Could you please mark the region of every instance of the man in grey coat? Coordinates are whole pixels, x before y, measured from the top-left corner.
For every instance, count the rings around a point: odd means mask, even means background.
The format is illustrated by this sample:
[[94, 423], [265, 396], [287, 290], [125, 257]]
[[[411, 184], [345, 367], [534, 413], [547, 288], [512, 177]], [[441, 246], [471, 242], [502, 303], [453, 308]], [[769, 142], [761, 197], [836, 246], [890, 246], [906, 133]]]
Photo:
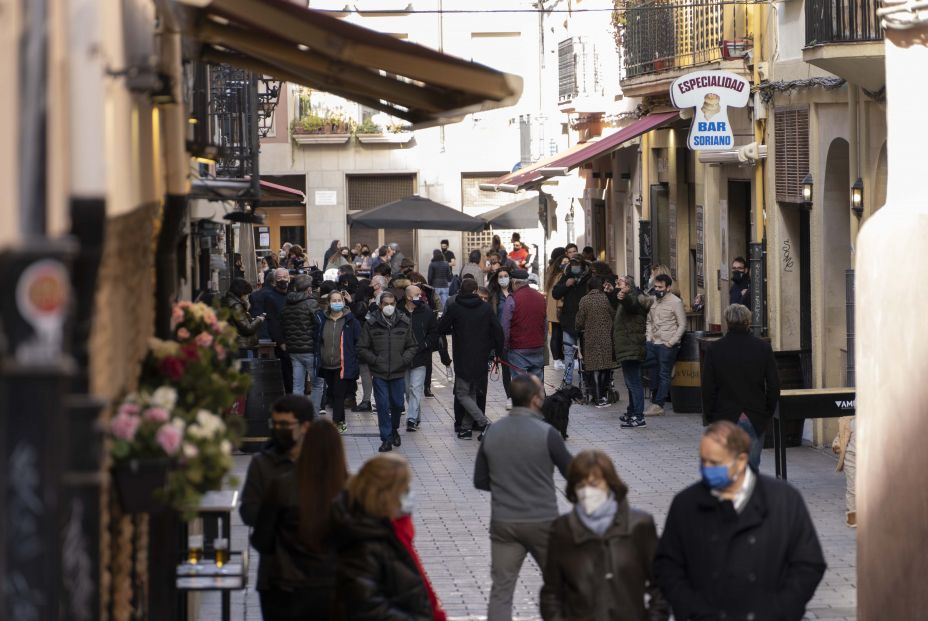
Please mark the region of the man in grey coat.
[[511, 388], [513, 407], [509, 415], [487, 430], [476, 459], [474, 482], [477, 489], [491, 492], [491, 572], [492, 584], [488, 609], [488, 621], [507, 621], [511, 620], [513, 593], [526, 553], [531, 554], [540, 568], [544, 568], [551, 522], [559, 516], [552, 470], [556, 467], [565, 478], [572, 457], [559, 433], [542, 419], [541, 410], [545, 398], [542, 382], [534, 374], [513, 377]]

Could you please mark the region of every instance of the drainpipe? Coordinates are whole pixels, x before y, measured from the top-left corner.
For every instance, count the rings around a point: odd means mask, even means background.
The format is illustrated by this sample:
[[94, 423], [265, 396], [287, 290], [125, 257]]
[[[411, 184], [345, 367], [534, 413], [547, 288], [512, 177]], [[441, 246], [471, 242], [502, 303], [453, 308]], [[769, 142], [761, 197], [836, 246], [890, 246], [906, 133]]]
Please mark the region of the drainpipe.
[[[846, 326], [847, 330], [846, 341], [846, 386], [855, 386], [854, 324], [854, 311], [855, 307], [854, 292], [854, 274], [855, 254], [854, 249], [860, 224], [860, 220], [849, 207], [848, 214], [850, 221], [850, 267], [845, 273], [846, 295]], [[859, 106], [860, 90], [857, 85], [848, 83], [848, 135], [850, 140], [849, 151], [849, 168], [848, 197], [850, 194], [850, 188], [860, 176], [860, 163]]]
[[[755, 336], [760, 337], [766, 333], [766, 298], [765, 221], [764, 193], [765, 159], [757, 160], [754, 170], [753, 190], [754, 188], [753, 235], [749, 250], [750, 271], [752, 283], [751, 291], [752, 315], [752, 330]], [[761, 83], [759, 70], [760, 64], [763, 60], [763, 41], [761, 40], [762, 6], [756, 3], [752, 8], [751, 15], [753, 38], [753, 84], [756, 89]], [[764, 143], [765, 133], [765, 124], [759, 119], [754, 118], [753, 122], [754, 130], [754, 140], [758, 147]]]
[[641, 289], [645, 289], [650, 276], [650, 271], [652, 260], [652, 233], [650, 213], [650, 132], [642, 134], [639, 150], [640, 165], [639, 163], [640, 177], [639, 195], [641, 199], [641, 209], [639, 223], [639, 255], [640, 269], [639, 276]]

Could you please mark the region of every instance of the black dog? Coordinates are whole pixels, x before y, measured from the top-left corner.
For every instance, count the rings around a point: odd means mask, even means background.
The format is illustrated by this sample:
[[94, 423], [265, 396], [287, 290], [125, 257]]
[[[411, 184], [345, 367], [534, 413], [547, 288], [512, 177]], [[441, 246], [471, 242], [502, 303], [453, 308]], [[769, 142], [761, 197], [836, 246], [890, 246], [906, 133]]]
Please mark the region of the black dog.
[[551, 395], [546, 397], [542, 407], [542, 413], [545, 421], [559, 431], [564, 439], [568, 439], [567, 429], [569, 422], [569, 411], [573, 402], [580, 402], [583, 398], [583, 393], [578, 387], [570, 386], [558, 390]]

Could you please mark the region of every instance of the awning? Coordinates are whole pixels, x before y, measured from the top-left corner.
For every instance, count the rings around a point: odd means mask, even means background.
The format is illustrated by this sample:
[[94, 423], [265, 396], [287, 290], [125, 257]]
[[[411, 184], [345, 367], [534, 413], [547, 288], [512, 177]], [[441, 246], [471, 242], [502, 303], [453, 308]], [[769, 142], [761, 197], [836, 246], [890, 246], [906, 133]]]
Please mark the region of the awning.
[[364, 211], [356, 215], [349, 214], [350, 225], [373, 229], [387, 228], [402, 229], [437, 230], [469, 231], [473, 232], [485, 229], [484, 221], [447, 206], [417, 195], [414, 195]]
[[260, 180], [260, 197], [255, 200], [250, 178], [222, 178], [220, 179], [194, 179], [191, 184], [191, 188], [187, 198], [202, 199], [216, 201], [255, 202], [257, 207], [270, 207], [301, 206], [305, 204], [305, 194], [298, 190], [264, 180]]
[[257, 207], [280, 207], [301, 206], [305, 206], [305, 194], [301, 191], [265, 180], [260, 180], [260, 186], [261, 192]]
[[539, 196], [516, 201], [477, 216], [493, 228], [500, 229], [533, 229], [539, 227]]
[[175, 0], [188, 7], [183, 20], [185, 32], [203, 44], [199, 54], [205, 61], [232, 64], [261, 74], [323, 90], [404, 119], [419, 127], [454, 121], [469, 113], [512, 105], [518, 101], [522, 88], [521, 78], [343, 21], [284, 0]]
[[534, 187], [550, 177], [564, 175], [569, 170], [618, 148], [624, 143], [652, 130], [679, 118], [679, 113], [675, 111], [653, 114], [643, 117], [614, 133], [596, 140], [576, 145], [558, 154], [498, 178], [486, 184], [480, 184], [481, 190], [515, 192]]

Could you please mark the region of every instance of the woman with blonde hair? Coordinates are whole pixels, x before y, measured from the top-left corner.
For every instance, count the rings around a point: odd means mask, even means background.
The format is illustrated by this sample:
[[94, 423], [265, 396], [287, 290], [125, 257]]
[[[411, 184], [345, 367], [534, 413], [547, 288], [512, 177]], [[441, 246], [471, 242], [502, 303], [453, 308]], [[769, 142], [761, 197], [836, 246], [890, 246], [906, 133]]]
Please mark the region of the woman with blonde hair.
[[541, 616], [545, 621], [575, 619], [595, 619], [599, 621], [664, 621], [669, 618], [669, 607], [654, 581], [653, 562], [658, 541], [654, 520], [650, 514], [630, 507], [627, 498], [627, 488], [618, 475], [610, 458], [600, 450], [585, 450], [576, 455], [568, 467], [566, 496], [576, 507], [553, 522], [549, 539], [547, 558], [543, 573], [544, 583], [540, 596]]
[[446, 621], [447, 617], [433, 590], [413, 544], [414, 530], [411, 517], [413, 497], [410, 488], [412, 474], [406, 459], [399, 455], [386, 453], [370, 458], [349, 482], [346, 493], [333, 507], [333, 524], [339, 538], [336, 575], [336, 610], [339, 615], [349, 621], [377, 621], [392, 619]]

